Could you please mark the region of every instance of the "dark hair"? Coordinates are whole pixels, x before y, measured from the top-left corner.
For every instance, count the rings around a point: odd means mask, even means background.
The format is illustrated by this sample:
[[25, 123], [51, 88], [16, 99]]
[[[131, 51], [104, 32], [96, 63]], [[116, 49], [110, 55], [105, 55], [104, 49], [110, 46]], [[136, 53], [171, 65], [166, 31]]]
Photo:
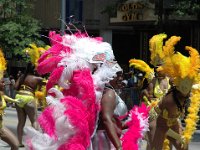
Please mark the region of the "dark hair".
[[147, 79], [145, 78], [143, 82], [143, 85], [141, 89], [142, 89], [142, 90], [147, 88], [149, 84]]
[[179, 92], [176, 88], [175, 86], [172, 86], [170, 90], [168, 91], [167, 95], [172, 92], [173, 96], [173, 99], [177, 107], [180, 112], [183, 112], [183, 108], [185, 105], [185, 101], [183, 105], [183, 107], [181, 104], [178, 98], [177, 93], [179, 93]]
[[25, 74], [25, 75], [32, 74], [34, 74], [34, 69], [35, 69], [34, 65], [30, 62], [29, 61], [26, 67]]
[[34, 74], [34, 64], [33, 66], [31, 62], [28, 62], [27, 66], [26, 67], [25, 73], [20, 76], [19, 79], [19, 85], [17, 90], [19, 90], [20, 87], [23, 83], [25, 79], [28, 74]]

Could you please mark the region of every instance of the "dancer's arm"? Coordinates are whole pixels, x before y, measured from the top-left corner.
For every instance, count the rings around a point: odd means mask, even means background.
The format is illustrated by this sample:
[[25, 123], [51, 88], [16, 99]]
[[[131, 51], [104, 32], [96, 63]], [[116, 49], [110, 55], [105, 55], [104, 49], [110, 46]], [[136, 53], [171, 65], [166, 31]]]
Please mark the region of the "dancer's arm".
[[17, 103], [19, 103], [19, 100], [18, 99], [14, 99], [6, 95], [3, 95], [4, 99], [8, 102]]
[[116, 125], [115, 125], [113, 120], [114, 118], [113, 119], [114, 112], [115, 106], [116, 108], [115, 94], [113, 90], [108, 89], [108, 91], [107, 89], [103, 95], [101, 103], [102, 111], [102, 120], [105, 127], [106, 133], [107, 131], [108, 136], [112, 143], [115, 147], [118, 150], [122, 149], [121, 148], [121, 144], [120, 139], [117, 134], [116, 129]]
[[188, 145], [186, 144], [185, 140], [182, 136], [182, 135], [176, 132], [171, 129], [170, 128], [167, 132], [167, 136], [171, 137], [180, 142], [181, 144], [181, 148], [182, 146], [185, 150], [186, 149]]

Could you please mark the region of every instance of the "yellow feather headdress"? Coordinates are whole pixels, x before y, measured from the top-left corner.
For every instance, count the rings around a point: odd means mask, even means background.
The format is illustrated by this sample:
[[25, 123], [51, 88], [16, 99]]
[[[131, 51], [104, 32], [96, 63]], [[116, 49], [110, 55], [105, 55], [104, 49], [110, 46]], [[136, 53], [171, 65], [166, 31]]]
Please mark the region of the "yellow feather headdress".
[[181, 37], [179, 36], [171, 36], [165, 43], [165, 45], [163, 47], [163, 55], [162, 60], [163, 58], [163, 57], [170, 56], [174, 54], [174, 48], [175, 50], [174, 46], [180, 41]]
[[157, 66], [162, 64], [163, 63], [163, 59], [164, 57], [172, 55], [174, 52], [174, 47], [177, 43], [178, 42], [180, 41], [181, 37], [179, 36], [172, 36], [166, 41], [164, 47], [163, 44], [163, 40], [167, 38], [167, 35], [162, 33], [160, 34], [155, 35], [150, 39], [149, 44], [149, 49], [151, 53], [151, 57], [150, 55], [151, 60], [150, 62], [153, 66]]
[[4, 56], [4, 55], [1, 49], [0, 50], [0, 79], [2, 79], [4, 74], [4, 72], [6, 69], [6, 64], [7, 64], [5, 59]]
[[28, 45], [31, 46], [23, 50], [27, 53], [28, 53], [29, 57], [30, 55], [31, 62], [36, 68], [38, 64], [38, 60], [43, 53], [49, 48], [51, 47], [47, 46], [45, 48], [41, 47], [37, 47], [36, 44], [33, 43]]
[[136, 59], [133, 59], [129, 60], [129, 67], [133, 67], [143, 72], [145, 72], [145, 78], [149, 81], [153, 79], [154, 75], [154, 69], [150, 68], [150, 67], [147, 63], [142, 60]]
[[149, 41], [149, 49], [151, 54], [150, 59], [151, 59], [150, 63], [154, 66], [156, 66], [160, 64], [162, 64], [162, 59], [164, 55], [163, 52], [163, 41], [166, 37], [167, 39], [167, 35], [162, 33], [163, 34], [158, 34], [153, 36]]
[[161, 72], [174, 79], [174, 84], [177, 88], [178, 90], [184, 94], [188, 94], [190, 91], [194, 83], [196, 78], [197, 78], [200, 66], [200, 60], [198, 51], [192, 47], [186, 46], [185, 49], [189, 51], [190, 57], [187, 57], [178, 52], [173, 54], [170, 56], [166, 56], [162, 59], [164, 59], [164, 64], [157, 69], [157, 71]]

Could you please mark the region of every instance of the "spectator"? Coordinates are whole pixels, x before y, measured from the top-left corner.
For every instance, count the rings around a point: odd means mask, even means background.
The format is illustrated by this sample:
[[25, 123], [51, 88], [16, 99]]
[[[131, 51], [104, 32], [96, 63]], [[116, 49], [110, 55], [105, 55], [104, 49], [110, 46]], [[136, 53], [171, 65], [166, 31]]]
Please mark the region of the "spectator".
[[15, 80], [13, 76], [14, 75], [10, 75], [10, 94], [11, 98], [15, 98], [15, 89], [14, 88], [15, 84]]

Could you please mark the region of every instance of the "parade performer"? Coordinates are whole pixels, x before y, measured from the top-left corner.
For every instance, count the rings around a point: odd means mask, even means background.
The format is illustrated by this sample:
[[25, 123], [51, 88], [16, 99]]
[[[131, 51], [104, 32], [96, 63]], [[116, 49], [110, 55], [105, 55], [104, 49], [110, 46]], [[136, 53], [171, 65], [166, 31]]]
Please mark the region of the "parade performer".
[[[154, 134], [155, 126], [155, 119], [154, 108], [157, 104], [166, 94], [170, 88], [171, 87], [170, 83], [171, 84], [169, 77], [166, 76], [166, 74], [162, 74], [158, 72], [157, 71], [156, 69], [163, 64], [163, 58], [172, 54], [174, 50], [174, 45], [178, 42], [180, 41], [181, 37], [177, 36], [172, 36], [166, 41], [164, 47], [163, 44], [163, 40], [167, 38], [167, 35], [162, 33], [160, 34], [155, 35], [150, 39], [149, 44], [150, 48], [149, 48], [151, 53], [150, 57], [151, 59], [150, 63], [154, 66], [155, 70], [155, 77], [152, 81], [148, 86], [148, 88], [143, 91], [146, 94], [144, 98], [148, 98], [148, 100], [152, 101], [150, 107], [153, 108], [149, 119], [151, 123], [150, 124], [150, 130], [148, 133], [148, 142], [147, 149], [150, 149], [151, 146], [150, 145], [152, 142], [152, 138]], [[172, 149], [172, 145], [167, 138], [164, 141], [163, 150], [165, 150]], [[147, 90], [147, 92], [144, 91]], [[180, 127], [181, 129], [181, 124]]]
[[[122, 134], [123, 127], [123, 123], [118, 119], [119, 116], [123, 116], [127, 114], [128, 112], [127, 107], [125, 103], [119, 96], [116, 91], [124, 87], [122, 83], [123, 79], [123, 73], [121, 68], [117, 63], [118, 69], [119, 67], [119, 72], [117, 72], [117, 76], [107, 84], [106, 83], [105, 89], [102, 96], [101, 105], [101, 109], [99, 117], [99, 121], [97, 131], [92, 140], [92, 149], [94, 150], [98, 150], [102, 149], [109, 150], [113, 148], [111, 147], [114, 147], [118, 150], [120, 150], [122, 146], [121, 145], [120, 137]], [[111, 143], [109, 139], [113, 140], [112, 141]]]
[[[38, 64], [38, 60], [41, 55], [47, 50], [51, 47], [48, 45], [47, 45], [44, 47], [39, 47], [34, 43], [28, 45], [30, 46], [26, 48], [25, 47], [24, 52], [27, 53], [30, 57], [31, 61], [34, 65], [36, 68]], [[38, 85], [35, 91], [35, 95], [36, 103], [38, 108], [40, 107], [43, 111], [44, 109], [47, 105], [46, 100], [46, 83], [47, 81], [44, 77], [42, 82], [44, 83], [41, 88], [41, 85]], [[37, 76], [39, 76], [36, 71]]]
[[150, 58], [150, 62], [154, 67], [154, 78], [150, 81], [149, 82], [148, 87], [144, 90], [147, 90], [145, 99], [148, 99], [149, 101], [150, 102], [154, 100], [158, 100], [158, 101], [167, 93], [170, 88], [170, 81], [169, 77], [166, 76], [166, 74], [162, 74], [158, 72], [157, 71], [156, 69], [163, 64], [164, 57], [165, 57], [171, 54], [170, 53], [169, 48], [172, 52], [174, 48], [174, 46], [181, 38], [177, 36], [173, 36], [166, 41], [164, 47], [163, 44], [163, 40], [167, 38], [167, 35], [162, 33], [160, 34], [154, 35], [149, 41]]
[[[39, 124], [42, 129], [43, 133], [37, 131], [30, 127], [26, 127], [26, 134], [25, 138], [26, 142], [26, 147], [29, 149], [48, 149], [71, 150], [78, 149], [83, 150], [90, 149], [92, 145], [91, 140], [95, 134], [98, 126], [99, 114], [102, 109], [102, 96], [105, 89], [105, 85], [115, 77], [117, 72], [119, 72], [119, 68], [115, 60], [112, 48], [108, 43], [102, 41], [102, 37], [97, 37], [95, 38], [89, 37], [87, 33], [82, 33], [79, 31], [74, 34], [66, 34], [62, 36], [51, 31], [49, 35], [51, 42], [51, 48], [42, 55], [39, 60], [39, 64], [37, 68], [38, 73], [42, 74], [51, 73], [46, 86], [49, 95], [46, 98], [49, 105], [41, 114], [38, 119]], [[122, 143], [114, 144], [114, 137], [110, 136], [110, 140], [116, 148], [120, 149], [121, 147], [126, 150], [133, 149], [138, 149], [138, 140], [142, 138], [144, 133], [148, 128], [148, 109], [144, 106], [140, 108], [136, 107], [130, 112], [129, 118], [125, 123], [127, 127], [129, 127], [127, 131], [121, 139]], [[107, 131], [111, 133], [113, 129], [108, 127]], [[59, 89], [54, 88], [54, 85], [59, 85]]]
[[[173, 85], [165, 96], [158, 103], [154, 108], [156, 119], [155, 133], [153, 137], [152, 146], [151, 144], [151, 149], [156, 150], [160, 150], [163, 146], [163, 142], [166, 136], [175, 147], [176, 149], [183, 150], [187, 149], [188, 144], [195, 129], [196, 122], [197, 116], [193, 115], [198, 113], [199, 103], [199, 89], [196, 90], [192, 89], [192, 85], [196, 82], [196, 78], [197, 78], [200, 66], [200, 62], [199, 55], [197, 50], [191, 47], [186, 46], [186, 50], [189, 50], [190, 57], [187, 57], [178, 52], [175, 53], [172, 49], [166, 49], [167, 54], [164, 58], [163, 65], [157, 69], [161, 74], [165, 74], [173, 79]], [[179, 120], [180, 115], [184, 113], [185, 104], [188, 99], [189, 96], [191, 100], [195, 104], [196, 102], [197, 106], [191, 105], [195, 109], [192, 115], [190, 113], [187, 117], [186, 122], [188, 122], [184, 131], [181, 131]], [[193, 116], [194, 120], [191, 119]]]
[[[179, 40], [180, 42], [180, 37], [176, 36], [171, 37], [166, 41], [164, 47], [163, 44], [163, 40], [167, 38], [167, 34], [157, 34], [152, 37], [149, 42], [149, 48], [151, 53], [150, 58], [150, 62], [154, 67], [155, 76], [152, 78], [148, 79], [148, 75], [146, 77], [148, 80], [148, 86], [141, 91], [141, 99], [146, 102], [147, 105], [151, 108], [149, 120], [150, 124], [149, 131], [148, 133], [147, 131], [148, 139], [147, 149], [151, 149], [152, 138], [154, 134], [155, 130], [155, 126], [156, 120], [155, 121], [156, 116], [154, 112], [154, 107], [158, 105], [157, 104], [166, 94], [170, 88], [171, 87], [170, 83], [170, 79], [165, 75], [167, 74], [162, 74], [156, 70], [159, 66], [163, 64], [164, 57], [171, 55], [174, 51], [174, 46]], [[147, 72], [153, 72], [152, 69], [148, 69], [146, 68], [150, 68], [149, 65], [144, 62], [143, 63], [145, 67], [139, 67], [142, 65], [139, 65], [138, 61], [143, 61], [141, 60], [137, 60], [132, 59], [131, 61], [130, 59], [130, 65], [140, 69], [142, 71], [147, 73], [145, 74], [150, 74]], [[169, 142], [166, 138], [164, 144], [163, 149], [168, 149], [172, 148], [170, 143], [170, 148], [169, 146]]]
[[8, 102], [17, 103], [20, 101], [11, 98], [5, 95], [4, 94], [4, 85], [5, 87], [3, 80], [4, 71], [6, 70], [6, 61], [3, 54], [1, 50], [0, 51], [0, 139], [1, 139], [7, 143], [8, 143], [11, 148], [11, 150], [18, 150], [19, 143], [15, 135], [7, 128], [3, 125], [3, 120], [4, 110], [6, 107], [6, 101]]
[[25, 49], [26, 55], [30, 56], [30, 62], [28, 62], [25, 72], [25, 73], [20, 76], [17, 80], [15, 85], [16, 91], [17, 89], [16, 99], [20, 99], [21, 101], [21, 103], [16, 105], [16, 107], [18, 119], [17, 131], [19, 143], [20, 143], [20, 147], [24, 147], [22, 139], [23, 137], [23, 131], [26, 121], [27, 116], [29, 117], [32, 127], [35, 127], [33, 128], [38, 129], [37, 120], [36, 122], [37, 116], [37, 103], [35, 97], [35, 90], [38, 89], [38, 85], [40, 88], [43, 84], [43, 79], [42, 77], [38, 77], [35, 73], [35, 66], [37, 66], [37, 60], [39, 59], [40, 55], [38, 49], [35, 44], [30, 44], [30, 48]]

